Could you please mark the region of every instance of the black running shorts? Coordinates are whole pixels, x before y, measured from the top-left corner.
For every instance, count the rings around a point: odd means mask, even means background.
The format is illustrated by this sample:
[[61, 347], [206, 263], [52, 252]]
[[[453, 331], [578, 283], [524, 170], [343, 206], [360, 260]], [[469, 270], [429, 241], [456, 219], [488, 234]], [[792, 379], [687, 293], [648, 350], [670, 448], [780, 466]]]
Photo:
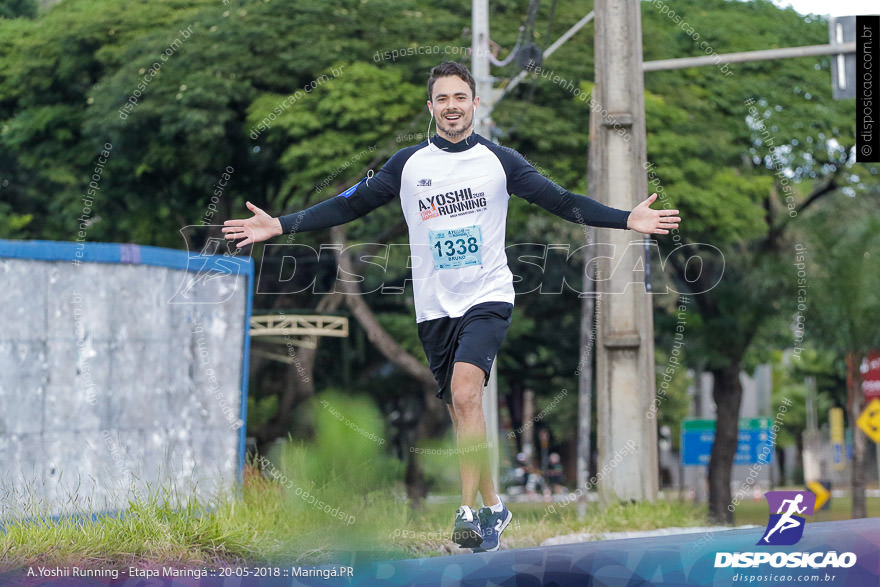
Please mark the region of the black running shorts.
[[512, 317], [512, 304], [504, 302], [484, 302], [471, 307], [463, 316], [454, 318], [445, 317], [418, 323], [418, 333], [428, 360], [430, 368], [439, 387], [437, 397], [449, 404], [453, 403], [450, 386], [454, 362], [463, 362], [475, 365], [484, 370], [487, 383], [493, 361], [504, 339]]

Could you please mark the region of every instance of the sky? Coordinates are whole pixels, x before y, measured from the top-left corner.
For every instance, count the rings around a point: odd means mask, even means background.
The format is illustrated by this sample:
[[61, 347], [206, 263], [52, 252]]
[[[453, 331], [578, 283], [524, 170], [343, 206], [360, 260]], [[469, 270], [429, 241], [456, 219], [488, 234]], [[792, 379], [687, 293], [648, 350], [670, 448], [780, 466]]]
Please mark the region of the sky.
[[860, 15], [880, 14], [880, 2], [874, 0], [774, 0], [775, 4], [783, 8], [791, 6], [798, 12], [802, 14], [808, 14], [813, 13], [821, 15], [845, 16]]

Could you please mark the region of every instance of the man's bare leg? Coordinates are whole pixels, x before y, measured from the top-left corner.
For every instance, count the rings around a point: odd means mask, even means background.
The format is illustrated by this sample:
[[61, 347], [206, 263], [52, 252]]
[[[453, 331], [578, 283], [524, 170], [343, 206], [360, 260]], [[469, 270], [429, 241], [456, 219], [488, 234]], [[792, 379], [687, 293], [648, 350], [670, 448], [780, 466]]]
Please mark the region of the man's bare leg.
[[457, 442], [457, 423], [454, 408], [452, 404], [447, 404], [448, 410], [450, 414], [452, 422], [454, 435]]
[[460, 471], [462, 483], [462, 504], [476, 509], [476, 492], [480, 490], [485, 506], [500, 503], [491, 476], [486, 439], [486, 430], [482, 407], [482, 392], [486, 373], [480, 368], [469, 363], [455, 362], [453, 369], [451, 388], [453, 402], [449, 409], [459, 449]]

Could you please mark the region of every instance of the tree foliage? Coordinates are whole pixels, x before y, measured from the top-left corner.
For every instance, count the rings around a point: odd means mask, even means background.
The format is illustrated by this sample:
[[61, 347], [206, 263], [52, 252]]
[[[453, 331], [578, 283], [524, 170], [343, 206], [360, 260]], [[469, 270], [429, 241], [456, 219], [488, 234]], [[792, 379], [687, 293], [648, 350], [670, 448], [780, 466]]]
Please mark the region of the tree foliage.
[[38, 6], [35, 0], [0, 0], [0, 18], [6, 19], [23, 18], [34, 18], [37, 13]]

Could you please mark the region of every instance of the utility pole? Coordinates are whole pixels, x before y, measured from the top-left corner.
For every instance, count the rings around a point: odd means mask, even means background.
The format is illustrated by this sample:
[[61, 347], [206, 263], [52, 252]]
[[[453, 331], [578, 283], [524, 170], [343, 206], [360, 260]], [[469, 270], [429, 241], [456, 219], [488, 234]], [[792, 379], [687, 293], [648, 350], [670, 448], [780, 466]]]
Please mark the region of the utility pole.
[[494, 94], [493, 79], [490, 74], [489, 49], [489, 13], [488, 0], [472, 0], [472, 65], [471, 70], [476, 83], [476, 95], [480, 97], [481, 103], [477, 110], [475, 121], [475, 132], [490, 139], [491, 120], [490, 116]]
[[[472, 58], [471, 71], [476, 81], [476, 95], [480, 96], [481, 102], [476, 112], [474, 122], [475, 132], [491, 140], [491, 120], [490, 115], [496, 95], [489, 67], [489, 9], [488, 0], [472, 0]], [[499, 486], [499, 431], [497, 373], [497, 356], [491, 369], [489, 381], [482, 397], [482, 404], [486, 427], [490, 466], [494, 485], [499, 494], [503, 491]]]
[[[599, 267], [601, 275], [596, 284], [602, 306], [598, 314], [597, 375], [598, 471], [606, 471], [598, 485], [600, 499], [605, 503], [617, 500], [655, 500], [658, 488], [657, 440], [656, 420], [647, 416], [655, 396], [653, 321], [651, 299], [645, 288], [643, 273], [643, 246], [630, 246], [635, 239], [634, 233], [620, 230], [598, 229], [597, 241], [605, 244], [608, 263]], [[595, 171], [590, 188], [594, 197], [612, 207], [629, 210], [647, 196], [645, 115], [640, 4], [639, 0], [595, 0], [595, 48], [596, 82], [593, 98], [601, 105], [590, 117], [590, 165]]]
[[[594, 289], [594, 280], [589, 277], [591, 256], [585, 259], [583, 270], [583, 284], [581, 298], [580, 355], [578, 371], [578, 425], [576, 479], [578, 488], [587, 488], [590, 473], [589, 467], [591, 450], [592, 390], [593, 359], [596, 336], [594, 329], [595, 296]], [[586, 501], [581, 499], [578, 503], [578, 519], [583, 520], [586, 516]], [[593, 242], [592, 238], [587, 238], [587, 247]], [[595, 172], [591, 167], [589, 174], [591, 178]], [[588, 234], [592, 237], [592, 228]]]

